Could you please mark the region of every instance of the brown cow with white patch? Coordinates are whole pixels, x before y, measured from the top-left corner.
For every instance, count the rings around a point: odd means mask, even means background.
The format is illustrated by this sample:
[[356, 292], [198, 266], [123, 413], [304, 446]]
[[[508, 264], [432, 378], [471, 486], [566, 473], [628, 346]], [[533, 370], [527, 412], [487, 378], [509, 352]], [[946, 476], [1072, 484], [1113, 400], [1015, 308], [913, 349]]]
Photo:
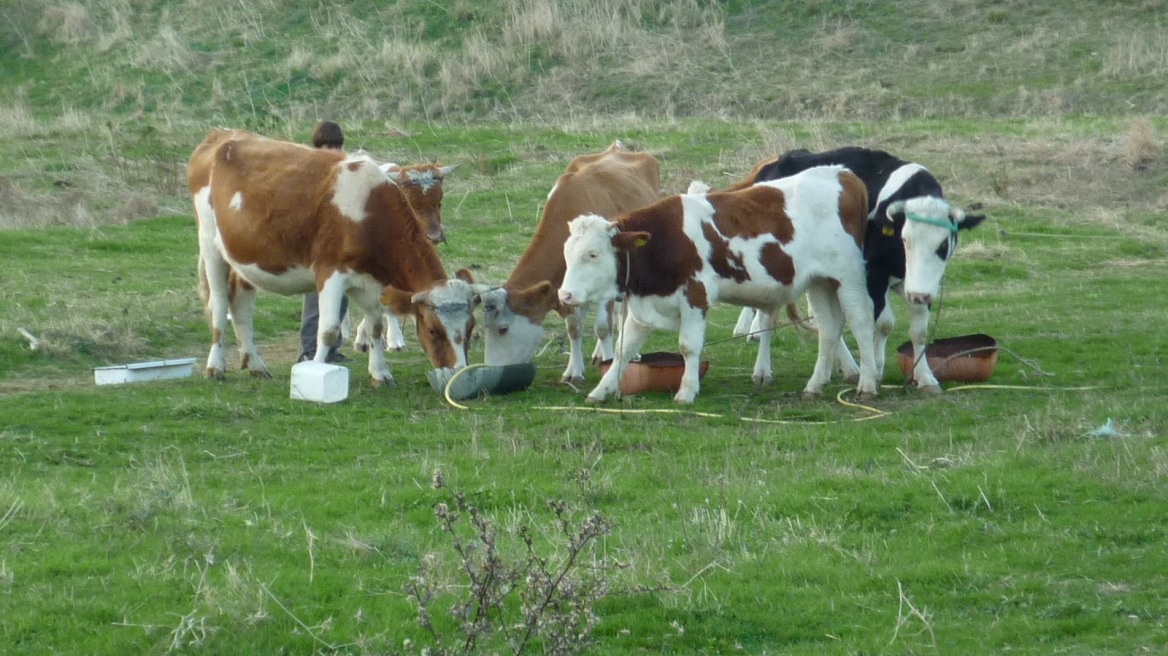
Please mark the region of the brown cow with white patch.
[[[591, 402], [601, 401], [617, 389], [620, 373], [654, 328], [679, 330], [679, 348], [685, 359], [685, 371], [675, 401], [690, 404], [699, 390], [698, 372], [708, 310], [716, 301], [758, 307], [771, 314], [807, 292], [819, 324], [819, 353], [814, 372], [803, 393], [817, 395], [829, 380], [845, 317], [858, 341], [861, 355], [859, 391], [863, 397], [877, 394], [874, 360], [872, 303], [866, 289], [862, 244], [867, 220], [867, 193], [862, 181], [841, 166], [815, 168], [788, 178], [760, 183], [742, 191], [672, 196], [645, 208], [620, 214], [612, 221], [591, 214], [574, 219], [563, 251], [567, 267], [558, 299], [568, 307], [591, 301], [602, 302], [623, 293], [629, 314], [623, 326], [618, 359], [587, 398]], [[752, 379], [761, 384], [771, 378], [770, 340], [762, 340]]]
[[[198, 219], [200, 292], [209, 314], [213, 342], [205, 370], [209, 377], [221, 378], [225, 369], [224, 335], [229, 305], [244, 367], [256, 376], [270, 376], [255, 347], [252, 323], [256, 287], [286, 295], [319, 292], [321, 313], [316, 360], [323, 363], [339, 329], [341, 296], [346, 295], [372, 319], [376, 345], [381, 348], [382, 317], [386, 310], [415, 316], [420, 341], [434, 367], [465, 367], [468, 342], [473, 326], [473, 302], [486, 286], [474, 285], [465, 271], [451, 281], [404, 194], [371, 159], [261, 137], [242, 130], [215, 129], [195, 150], [188, 163], [188, 183]], [[375, 386], [393, 381], [382, 348], [370, 352], [369, 372]], [[237, 285], [230, 284], [232, 274], [240, 279]]]
[[[353, 156], [366, 156], [375, 161], [388, 178], [400, 187], [421, 223], [428, 239], [436, 245], [447, 242], [441, 217], [441, 207], [444, 194], [443, 181], [456, 169], [455, 165], [444, 166], [438, 163], [429, 163], [402, 165], [377, 159], [364, 150], [360, 148]], [[398, 318], [388, 312], [384, 317], [386, 327], [385, 336], [385, 350], [390, 351], [401, 351], [405, 349], [406, 343]], [[370, 322], [363, 319], [358, 326], [354, 338], [354, 348], [360, 352], [367, 352], [373, 343]]]
[[[652, 203], [660, 197], [659, 165], [651, 154], [630, 152], [618, 140], [601, 153], [578, 156], [572, 160], [551, 191], [532, 239], [509, 278], [502, 287], [482, 295], [485, 333], [485, 360], [487, 365], [503, 365], [529, 362], [534, 356], [542, 338], [544, 318], [553, 310], [565, 318], [571, 346], [569, 362], [563, 376], [565, 382], [582, 382], [584, 373], [582, 337], [583, 310], [559, 303], [556, 293], [564, 274], [563, 245], [568, 236], [568, 222], [579, 215], [588, 213], [608, 217]], [[595, 326], [598, 356], [607, 359], [613, 357], [611, 304], [599, 303]]]

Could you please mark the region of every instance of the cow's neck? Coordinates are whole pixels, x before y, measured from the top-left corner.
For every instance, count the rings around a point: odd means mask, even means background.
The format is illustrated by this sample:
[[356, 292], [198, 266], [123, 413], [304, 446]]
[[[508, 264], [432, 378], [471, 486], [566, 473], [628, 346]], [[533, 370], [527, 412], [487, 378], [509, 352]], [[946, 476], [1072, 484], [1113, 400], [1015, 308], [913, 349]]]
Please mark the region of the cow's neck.
[[558, 190], [548, 200], [532, 238], [508, 280], [504, 284], [504, 288], [518, 290], [525, 289], [544, 280], [550, 281], [554, 287], [558, 288], [562, 282], [566, 268], [563, 253], [564, 244], [569, 236], [568, 222], [582, 212], [577, 213], [570, 203], [561, 201], [561, 195]]
[[390, 264], [384, 274], [389, 283], [399, 288], [416, 292], [429, 290], [436, 282], [446, 280], [447, 276], [435, 247], [425, 235], [409, 203], [402, 192], [397, 187], [382, 187], [387, 196], [386, 200], [394, 216], [408, 216], [409, 220], [392, 222], [381, 236], [383, 247], [391, 253]]

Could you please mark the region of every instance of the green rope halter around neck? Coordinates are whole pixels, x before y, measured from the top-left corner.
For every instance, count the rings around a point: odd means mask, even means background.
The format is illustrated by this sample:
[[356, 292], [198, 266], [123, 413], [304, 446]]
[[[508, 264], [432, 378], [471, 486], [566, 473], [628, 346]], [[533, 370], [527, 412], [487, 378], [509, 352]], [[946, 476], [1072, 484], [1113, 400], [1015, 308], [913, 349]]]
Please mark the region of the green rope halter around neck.
[[905, 211], [906, 218], [910, 220], [949, 229], [951, 233], [956, 233], [959, 229], [957, 225], [950, 221], [932, 218]]

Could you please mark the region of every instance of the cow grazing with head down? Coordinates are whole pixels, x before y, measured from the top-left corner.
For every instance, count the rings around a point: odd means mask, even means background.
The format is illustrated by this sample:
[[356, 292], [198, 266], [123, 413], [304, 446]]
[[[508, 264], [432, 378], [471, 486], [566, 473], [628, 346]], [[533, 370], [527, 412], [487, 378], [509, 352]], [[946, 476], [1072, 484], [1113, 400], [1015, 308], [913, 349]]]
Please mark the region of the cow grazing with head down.
[[[242, 130], [216, 129], [195, 149], [188, 163], [188, 181], [198, 221], [200, 292], [208, 311], [213, 341], [205, 370], [209, 377], [221, 378], [225, 369], [224, 335], [229, 304], [244, 368], [258, 376], [270, 376], [253, 342], [252, 320], [256, 287], [284, 294], [319, 292], [321, 313], [316, 361], [323, 363], [339, 329], [341, 297], [345, 295], [374, 319], [373, 332], [380, 347], [381, 318], [386, 309], [415, 316], [421, 344], [435, 368], [465, 367], [466, 351], [473, 326], [473, 302], [485, 286], [475, 285], [467, 273], [460, 271], [458, 279], [449, 279], [401, 188], [391, 182], [372, 160], [261, 137]], [[393, 381], [382, 348], [370, 352], [369, 373], [375, 385]]]
[[[743, 188], [761, 181], [779, 179], [816, 166], [841, 165], [855, 173], [868, 189], [869, 221], [864, 243], [867, 283], [876, 316], [876, 346], [877, 370], [882, 376], [887, 341], [895, 320], [887, 299], [893, 290], [906, 301], [910, 311], [910, 338], [914, 347], [913, 379], [921, 390], [939, 393], [940, 386], [928, 365], [925, 355], [930, 305], [938, 297], [946, 268], [955, 250], [959, 231], [977, 227], [986, 217], [968, 214], [944, 200], [941, 185], [929, 171], [919, 164], [904, 161], [883, 151], [854, 147], [846, 147], [817, 154], [803, 149], [789, 151], [777, 159], [759, 163], [746, 178], [730, 188]], [[859, 371], [846, 346], [842, 345], [839, 351], [841, 368], [846, 376], [853, 376]], [[749, 320], [745, 309], [735, 332], [742, 332]]]
[[[588, 213], [610, 218], [620, 212], [648, 205], [660, 197], [659, 166], [651, 154], [628, 152], [618, 140], [601, 153], [578, 156], [572, 160], [549, 194], [534, 235], [509, 278], [501, 288], [482, 294], [486, 365], [502, 365], [529, 362], [534, 356], [542, 338], [544, 318], [553, 310], [565, 318], [571, 346], [569, 361], [562, 380], [573, 383], [583, 381], [584, 369], [582, 338], [583, 310], [577, 306], [563, 305], [555, 295], [564, 275], [563, 245], [568, 236], [568, 221], [580, 215]], [[611, 302], [598, 304], [595, 327], [600, 358], [612, 358]]]
[[[441, 217], [441, 207], [444, 193], [443, 182], [455, 169], [456, 165], [444, 166], [438, 163], [425, 163], [402, 166], [398, 164], [379, 160], [360, 148], [354, 156], [366, 156], [375, 161], [390, 180], [399, 186], [421, 223], [427, 237], [435, 245], [445, 243], [446, 239]], [[386, 351], [401, 351], [405, 349], [406, 343], [398, 318], [390, 312], [383, 317], [386, 326], [385, 345]], [[367, 352], [373, 342], [370, 323], [363, 319], [354, 335], [354, 348], [361, 352]]]
[[[806, 292], [819, 318], [819, 356], [804, 395], [817, 395], [829, 380], [845, 317], [861, 344], [860, 394], [865, 397], [876, 395], [871, 302], [866, 293], [861, 247], [867, 216], [864, 184], [842, 167], [819, 167], [790, 178], [762, 183], [736, 192], [672, 196], [647, 207], [617, 215], [613, 222], [594, 215], [573, 219], [563, 253], [567, 266], [558, 299], [567, 306], [610, 299], [623, 292], [628, 309], [617, 360], [589, 395], [589, 402], [599, 402], [617, 389], [620, 373], [654, 328], [679, 330], [679, 348], [685, 359], [685, 369], [676, 402], [691, 403], [699, 389], [698, 372], [708, 310], [716, 301], [758, 307], [773, 313]], [[769, 339], [761, 342], [752, 378], [758, 384], [771, 378]]]

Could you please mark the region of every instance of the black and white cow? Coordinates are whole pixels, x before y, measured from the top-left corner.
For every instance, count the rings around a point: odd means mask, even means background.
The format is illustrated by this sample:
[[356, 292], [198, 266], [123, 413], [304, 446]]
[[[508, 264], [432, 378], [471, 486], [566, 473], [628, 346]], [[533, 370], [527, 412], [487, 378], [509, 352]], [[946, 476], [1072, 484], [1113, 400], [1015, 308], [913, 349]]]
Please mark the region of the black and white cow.
[[[981, 215], [970, 215], [945, 201], [940, 182], [921, 164], [904, 161], [886, 152], [858, 147], [846, 147], [820, 153], [800, 149], [789, 151], [777, 159], [758, 164], [746, 179], [729, 188], [735, 189], [796, 174], [814, 166], [843, 165], [857, 175], [868, 188], [869, 219], [864, 246], [868, 287], [877, 320], [876, 341], [877, 372], [883, 372], [885, 348], [895, 320], [888, 302], [889, 290], [894, 291], [906, 301], [911, 315], [909, 334], [915, 350], [913, 379], [922, 391], [939, 392], [940, 386], [927, 364], [925, 354], [930, 306], [939, 295], [946, 267], [955, 249], [958, 231], [975, 227], [986, 218]], [[858, 368], [848, 349], [842, 346], [837, 350], [844, 375], [849, 378], [856, 375]], [[752, 311], [745, 308], [735, 330], [739, 334], [750, 330]]]

